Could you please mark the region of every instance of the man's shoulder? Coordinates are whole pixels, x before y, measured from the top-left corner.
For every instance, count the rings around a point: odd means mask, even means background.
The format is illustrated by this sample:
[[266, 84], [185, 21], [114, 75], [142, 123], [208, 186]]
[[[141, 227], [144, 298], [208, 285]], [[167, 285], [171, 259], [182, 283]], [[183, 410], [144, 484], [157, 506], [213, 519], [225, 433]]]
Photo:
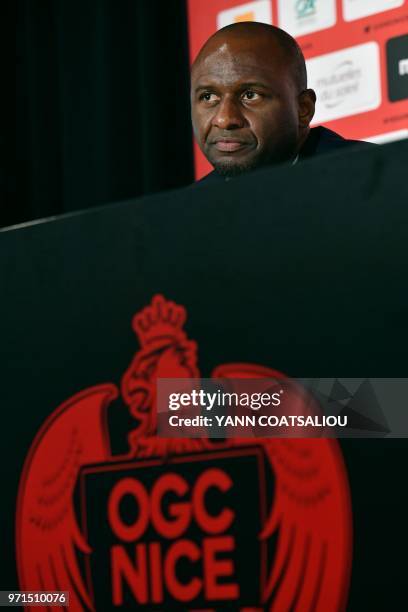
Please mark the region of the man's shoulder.
[[335, 132], [322, 126], [319, 126], [311, 129], [307, 140], [300, 154], [302, 158], [323, 154], [327, 152], [353, 146], [357, 146], [367, 148], [375, 147], [376, 145], [372, 143], [364, 141], [347, 139]]

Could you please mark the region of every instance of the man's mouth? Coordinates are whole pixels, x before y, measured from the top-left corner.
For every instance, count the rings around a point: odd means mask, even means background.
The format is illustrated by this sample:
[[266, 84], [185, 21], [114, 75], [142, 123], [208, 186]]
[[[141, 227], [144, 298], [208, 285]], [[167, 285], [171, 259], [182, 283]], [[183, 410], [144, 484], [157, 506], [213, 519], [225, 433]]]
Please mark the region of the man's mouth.
[[232, 152], [237, 151], [245, 147], [248, 143], [239, 140], [231, 139], [220, 139], [214, 142], [215, 147], [218, 151], [225, 152]]

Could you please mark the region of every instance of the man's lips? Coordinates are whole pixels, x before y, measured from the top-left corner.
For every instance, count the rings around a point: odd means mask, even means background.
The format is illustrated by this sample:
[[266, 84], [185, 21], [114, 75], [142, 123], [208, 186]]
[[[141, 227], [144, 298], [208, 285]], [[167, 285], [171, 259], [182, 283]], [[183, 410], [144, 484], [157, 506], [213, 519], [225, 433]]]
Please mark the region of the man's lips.
[[243, 141], [231, 139], [218, 139], [213, 143], [216, 149], [222, 152], [232, 152], [237, 151], [243, 148], [249, 144]]

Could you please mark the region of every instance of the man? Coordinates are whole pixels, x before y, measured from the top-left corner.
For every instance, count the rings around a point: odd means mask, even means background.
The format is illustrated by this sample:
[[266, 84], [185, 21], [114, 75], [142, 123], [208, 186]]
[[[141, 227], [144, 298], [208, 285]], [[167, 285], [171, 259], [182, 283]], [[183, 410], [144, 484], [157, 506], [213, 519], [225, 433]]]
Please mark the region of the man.
[[307, 77], [304, 57], [297, 43], [289, 34], [274, 26], [256, 22], [241, 22], [226, 27], [216, 32], [202, 47], [192, 67], [191, 86], [192, 119], [195, 137], [203, 153], [215, 169], [205, 180], [212, 179], [229, 178], [262, 166], [284, 162], [294, 163], [306, 157], [330, 150], [356, 144], [323, 127], [310, 128], [310, 123], [314, 115], [316, 98], [315, 92], [307, 87]]

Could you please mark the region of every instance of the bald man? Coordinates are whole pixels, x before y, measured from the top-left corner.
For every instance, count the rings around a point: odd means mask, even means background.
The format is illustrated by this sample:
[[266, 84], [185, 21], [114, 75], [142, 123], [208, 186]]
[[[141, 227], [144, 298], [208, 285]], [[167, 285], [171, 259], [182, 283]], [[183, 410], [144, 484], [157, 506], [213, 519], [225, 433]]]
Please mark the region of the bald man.
[[359, 141], [346, 140], [334, 132], [322, 127], [311, 129], [310, 123], [314, 115], [316, 98], [315, 92], [307, 87], [307, 75], [304, 57], [296, 41], [280, 28], [256, 22], [242, 22], [225, 27], [218, 31], [204, 44], [193, 64], [191, 75], [191, 99], [193, 130], [200, 148], [215, 170], [205, 178], [217, 179], [235, 176], [259, 167], [285, 162], [294, 163], [306, 157], [337, 148], [358, 144]]

